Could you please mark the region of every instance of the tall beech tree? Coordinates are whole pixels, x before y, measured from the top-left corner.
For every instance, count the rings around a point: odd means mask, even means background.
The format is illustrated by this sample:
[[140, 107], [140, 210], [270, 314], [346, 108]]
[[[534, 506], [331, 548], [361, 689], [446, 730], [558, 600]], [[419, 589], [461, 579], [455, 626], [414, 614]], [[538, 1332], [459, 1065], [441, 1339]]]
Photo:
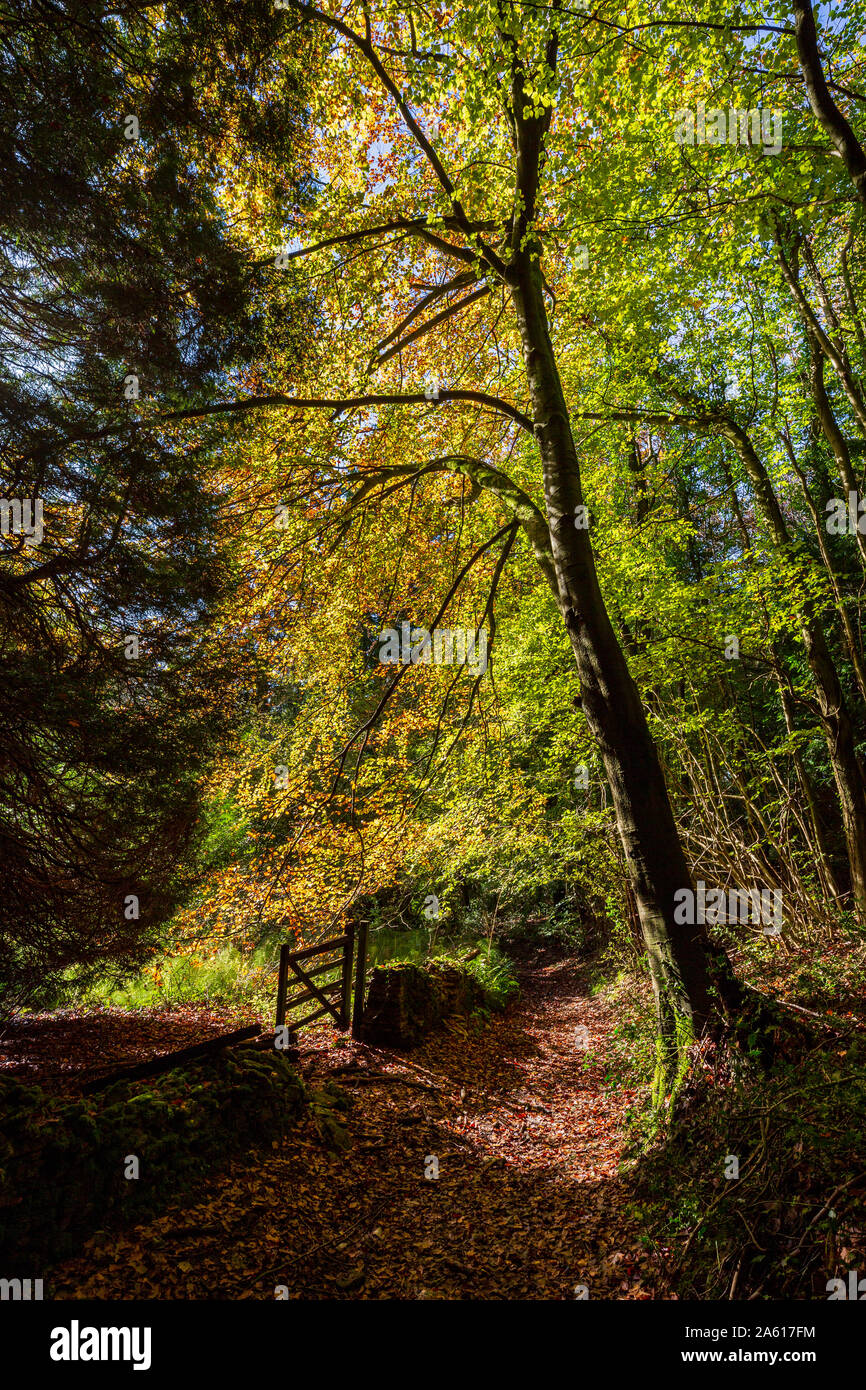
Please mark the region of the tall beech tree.
[[[428, 786], [441, 734], [477, 733], [498, 694], [482, 671], [462, 686], [419, 668], [377, 666], [377, 631], [400, 624], [488, 626], [495, 667], [498, 612], [513, 618], [528, 590], [550, 651], [574, 679], [553, 738], [593, 737], [619, 836], [594, 861], [623, 864], [657, 999], [660, 1041], [657, 1095], [669, 1092], [693, 1039], [751, 1003], [720, 943], [732, 935], [677, 920], [677, 895], [698, 877], [748, 874], [791, 891], [808, 914], [816, 891], [866, 913], [863, 656], [859, 631], [863, 536], [834, 537], [823, 524], [826, 505], [856, 489], [865, 429], [861, 150], [856, 129], [861, 77], [853, 17], [820, 36], [808, 1], [774, 13], [707, 0], [675, 20], [662, 0], [581, 7], [516, 0], [473, 0], [453, 5], [286, 2], [215, 10], [215, 57], [197, 77], [189, 55], [210, 11], [180, 7], [154, 28], [134, 6], [110, 41], [160, 59], [147, 83], [143, 143], [124, 160], [117, 125], [93, 119], [79, 184], [98, 233], [61, 257], [63, 294], [54, 294], [47, 224], [26, 196], [26, 167], [16, 155], [7, 397], [22, 396], [20, 366], [35, 340], [72, 355], [63, 395], [36, 376], [35, 409], [9, 408], [16, 463], [84, 475], [90, 453], [121, 496], [99, 514], [118, 555], [137, 537], [118, 523], [128, 460], [155, 481], [187, 438], [208, 445], [223, 503], [217, 534], [233, 558], [235, 587], [223, 611], [224, 634], [273, 665], [261, 712], [240, 756], [226, 748], [218, 796], [239, 795], [251, 842], [266, 843], [264, 916], [287, 907], [278, 879], [311, 820], [326, 872], [310, 856], [299, 916], [327, 920], [357, 837], [363, 862], [355, 887], [390, 879], [405, 808], [393, 786], [399, 760], [387, 745], [421, 753], [412, 786]], [[294, 110], [298, 40], [309, 57], [310, 198], [302, 198], [282, 167], [281, 121]], [[80, 542], [34, 562], [17, 547], [15, 582], [26, 586], [80, 572], [89, 553]], [[134, 409], [110, 404], [125, 358], [151, 355], [152, 394]], [[129, 315], [105, 252], [107, 224], [140, 242], [128, 284]], [[298, 776], [294, 794], [271, 805], [270, 751], [285, 748]], [[193, 576], [177, 572], [168, 584], [179, 614], [200, 596]], [[57, 208], [69, 173], [48, 145], [41, 156]], [[721, 646], [730, 621], [743, 639], [744, 663], [727, 667]], [[217, 115], [234, 73], [236, 102], [221, 140]], [[166, 73], [179, 75], [182, 102], [160, 101]], [[207, 137], [192, 159], [179, 136], [193, 127]], [[308, 755], [314, 747], [329, 757], [331, 785]], [[136, 76], [111, 97], [128, 105], [139, 88]], [[243, 930], [246, 902], [219, 911]], [[157, 217], [142, 217], [140, 193], [156, 198]], [[102, 80], [110, 89], [124, 69], [108, 62]], [[140, 310], [157, 305], [151, 332]]]
[[[299, 415], [311, 409], [364, 413], [367, 423], [381, 423], [409, 407], [435, 400], [440, 408], [474, 406], [477, 413], [521, 430], [540, 471], [545, 523], [500, 465], [516, 444], [509, 431], [493, 443], [503, 458], [462, 461], [477, 450], [464, 447], [453, 466], [512, 506], [551, 582], [579, 675], [581, 706], [599, 747], [613, 799], [627, 870], [645, 941], [659, 1013], [662, 1081], [669, 1082], [689, 1042], [723, 1014], [740, 1008], [744, 997], [724, 952], [712, 943], [704, 924], [683, 925], [675, 919], [675, 894], [692, 883], [647, 718], [599, 586], [570, 412], [549, 320], [545, 241], [561, 171], [544, 202], [552, 116], [577, 79], [576, 50], [587, 23], [554, 7], [530, 10], [508, 4], [463, 7], [445, 21], [420, 7], [319, 9], [293, 1], [291, 9], [334, 36], [322, 92], [329, 114], [327, 134], [329, 182], [310, 221], [319, 238], [282, 256], [286, 266], [304, 263], [319, 286], [323, 311], [335, 315], [342, 288], [333, 276], [338, 254], [355, 264], [347, 294], [359, 297], [343, 306], [346, 348], [357, 361], [349, 327], [364, 346], [367, 326], [377, 319], [382, 328], [363, 375], [398, 371], [393, 387], [369, 389], [346, 362], [338, 371], [348, 388], [338, 393], [272, 393], [234, 408], [288, 407]], [[463, 365], [435, 351], [430, 335], [493, 299], [506, 346]], [[339, 148], [340, 115], [355, 137], [363, 130], [372, 174], [349, 177], [347, 150]], [[424, 391], [399, 389], [418, 366], [413, 354], [423, 341], [429, 377]], [[441, 379], [464, 373], [477, 379], [471, 387], [440, 385]], [[399, 477], [374, 463], [356, 476]], [[520, 404], [490, 388], [505, 382]], [[431, 464], [421, 458], [411, 477]]]
[[[694, 216], [691, 188], [743, 210], [742, 233], [775, 258], [772, 212], [813, 170], [784, 156], [776, 166], [748, 140], [715, 175], [688, 150], [676, 152], [671, 105], [691, 95], [707, 104], [706, 66], [725, 43], [727, 98], [748, 109], [764, 104], [749, 86], [755, 42], [766, 40], [802, 64], [793, 116], [804, 126], [809, 102], [822, 123], [836, 121], [814, 76], [816, 53], [804, 25], [765, 23], [760, 15], [726, 18], [712, 5], [680, 26], [694, 31], [674, 55], [666, 15], [613, 6], [584, 14], [558, 5], [472, 4], [434, 13], [415, 5], [318, 7], [291, 0], [287, 8], [329, 37], [318, 119], [318, 164], [328, 173], [310, 215], [287, 225], [287, 249], [275, 260], [314, 296], [326, 331], [317, 370], [293, 382], [274, 365], [269, 373], [274, 390], [217, 409], [279, 409], [302, 453], [325, 447], [345, 461], [343, 507], [371, 506], [377, 489], [413, 488], [430, 472], [452, 470], [495, 497], [521, 527], [552, 589], [580, 680], [579, 702], [602, 758], [659, 1009], [661, 1083], [670, 1082], [690, 1040], [744, 1004], [744, 991], [704, 925], [676, 921], [675, 894], [692, 883], [654, 738], [599, 581], [575, 432], [583, 421], [671, 422], [682, 416], [659, 384], [637, 410], [585, 409], [574, 367], [576, 334], [594, 323], [569, 309], [574, 286], [588, 260], [577, 229], [607, 222], [605, 251], [612, 252], [614, 228], [645, 220], [647, 238], [658, 238], [670, 206]], [[852, 727], [819, 619], [804, 601], [803, 633], [843, 810], [855, 900], [863, 908], [861, 839], [863, 795]], [[738, 419], [715, 412], [713, 423], [738, 454], [775, 545], [787, 549], [790, 535], [765, 469]], [[621, 98], [631, 66], [651, 109], [639, 137], [655, 130], [659, 159], [643, 161], [638, 195]], [[781, 268], [798, 308], [856, 412], [860, 399], [853, 371], [811, 310], [796, 273], [784, 259]], [[630, 328], [608, 342], [611, 393], [634, 394], [636, 362], [628, 360]], [[657, 251], [653, 310], [668, 330], [677, 330], [675, 313], [659, 307], [661, 290], [676, 291]], [[371, 436], [399, 435], [416, 458], [395, 462], [393, 446], [367, 447]], [[652, 52], [632, 38], [643, 29], [662, 31]], [[368, 730], [401, 679], [399, 672], [362, 728]], [[447, 427], [416, 416], [418, 406], [451, 419]], [[848, 126], [844, 172], [857, 173]], [[593, 142], [615, 110], [614, 138]], [[698, 431], [708, 423], [703, 408], [687, 424]], [[307, 422], [327, 410], [333, 429]], [[584, 216], [572, 189], [583, 180]]]

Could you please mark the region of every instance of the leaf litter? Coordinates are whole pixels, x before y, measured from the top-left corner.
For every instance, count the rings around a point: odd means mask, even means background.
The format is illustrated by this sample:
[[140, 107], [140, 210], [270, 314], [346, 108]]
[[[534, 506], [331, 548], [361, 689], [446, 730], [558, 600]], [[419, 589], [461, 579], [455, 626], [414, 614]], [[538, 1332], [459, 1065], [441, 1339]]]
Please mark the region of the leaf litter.
[[333, 1082], [351, 1098], [346, 1149], [329, 1144], [314, 1112], [272, 1148], [242, 1155], [199, 1188], [191, 1204], [176, 1200], [158, 1218], [124, 1232], [97, 1232], [80, 1255], [52, 1270], [52, 1294], [58, 1298], [289, 1299], [575, 1299], [586, 1286], [589, 1298], [648, 1299], [655, 1296], [663, 1270], [642, 1232], [627, 1177], [619, 1172], [626, 1112], [638, 1097], [634, 1088], [611, 1085], [613, 1010], [580, 990], [580, 962], [541, 952], [521, 967], [521, 994], [483, 1026], [471, 1019], [455, 1020], [408, 1054], [358, 1044], [330, 1027], [311, 1028], [301, 1038], [301, 1070], [313, 1090]]

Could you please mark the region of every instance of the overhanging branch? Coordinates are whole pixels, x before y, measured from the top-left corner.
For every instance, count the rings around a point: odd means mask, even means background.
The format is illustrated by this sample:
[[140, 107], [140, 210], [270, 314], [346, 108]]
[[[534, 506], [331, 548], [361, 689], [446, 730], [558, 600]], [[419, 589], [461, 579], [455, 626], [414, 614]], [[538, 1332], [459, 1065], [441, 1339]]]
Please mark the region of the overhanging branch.
[[[410, 667], [410, 665], [400, 666], [368, 719], [359, 727], [343, 749], [334, 779], [332, 791], [336, 788], [344, 769], [346, 760], [353, 745], [361, 738], [365, 738], [375, 725], [388, 702]], [[430, 630], [437, 628], [464, 579], [483, 554], [488, 550], [502, 537], [516, 530], [516, 522], [510, 522], [477, 548], [465, 563], [452, 583], [437, 613], [430, 624]]]
[[[62, 447], [83, 443], [91, 443], [125, 433], [224, 415], [239, 415], [258, 409], [282, 408], [326, 410], [338, 415], [357, 409], [388, 405], [427, 405], [465, 402], [483, 405], [512, 420], [528, 433], [533, 434], [533, 423], [524, 413], [510, 403], [484, 392], [466, 389], [441, 389], [434, 400], [424, 393], [373, 393], [341, 398], [305, 398], [276, 393], [266, 396], [217, 403], [209, 406], [192, 407], [140, 419], [127, 418], [122, 422], [104, 427], [96, 431], [68, 436], [62, 443]], [[53, 441], [42, 444], [23, 458], [40, 456], [56, 446]]]
[[371, 474], [354, 475], [348, 481], [362, 484], [346, 505], [352, 509], [367, 500], [375, 488], [391, 477], [401, 480], [383, 488], [379, 496], [383, 497], [425, 474], [446, 471], [466, 475], [477, 488], [490, 492], [504, 502], [524, 531], [540, 569], [555, 598], [559, 598], [550, 534], [545, 516], [529, 495], [502, 471], [475, 458], [461, 455], [446, 455], [421, 465], [406, 465], [377, 469]]
[[[448, 198], [460, 229], [471, 243], [473, 239], [472, 225], [456, 193], [456, 189], [433, 146], [416, 119], [397, 84], [387, 71], [373, 45], [368, 18], [366, 36], [361, 35], [340, 19], [329, 15], [302, 0], [286, 0], [299, 12], [326, 25], [347, 40], [367, 59], [383, 87], [394, 103]], [[474, 261], [479, 256], [504, 279], [505, 273], [504, 264], [492, 249], [477, 235], [477, 252], [465, 251], [464, 257]]]

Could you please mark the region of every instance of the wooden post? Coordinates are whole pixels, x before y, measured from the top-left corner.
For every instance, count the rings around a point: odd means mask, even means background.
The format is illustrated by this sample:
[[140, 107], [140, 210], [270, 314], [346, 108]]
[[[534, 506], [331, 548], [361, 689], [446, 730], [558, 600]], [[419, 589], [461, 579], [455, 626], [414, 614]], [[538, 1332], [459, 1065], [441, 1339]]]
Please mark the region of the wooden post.
[[356, 932], [356, 943], [357, 953], [356, 958], [355, 981], [351, 1036], [358, 1041], [361, 1037], [364, 1009], [366, 967], [367, 925], [366, 921], [361, 921]]
[[351, 1001], [352, 973], [355, 931], [354, 923], [350, 922], [346, 929], [347, 940], [344, 947], [342, 970], [341, 1019], [341, 1027], [344, 1031], [349, 1029], [351, 1018]]
[[288, 957], [290, 953], [289, 943], [283, 943], [280, 948], [277, 997], [276, 1008], [276, 1027], [285, 1024], [288, 967]]

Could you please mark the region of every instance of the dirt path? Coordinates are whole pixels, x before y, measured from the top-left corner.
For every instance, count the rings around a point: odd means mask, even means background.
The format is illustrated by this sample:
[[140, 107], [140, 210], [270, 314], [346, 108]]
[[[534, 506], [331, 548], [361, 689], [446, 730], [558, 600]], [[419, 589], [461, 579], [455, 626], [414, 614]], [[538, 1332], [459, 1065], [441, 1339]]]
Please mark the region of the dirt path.
[[81, 1257], [55, 1269], [51, 1282], [56, 1297], [273, 1298], [278, 1284], [293, 1298], [414, 1299], [574, 1299], [583, 1285], [591, 1298], [652, 1298], [656, 1262], [642, 1247], [627, 1182], [616, 1176], [624, 1113], [635, 1093], [606, 1086], [606, 1056], [614, 1020], [603, 1004], [582, 994], [578, 963], [539, 953], [523, 966], [521, 998], [485, 1029], [458, 1022], [407, 1056], [355, 1044], [325, 1029], [302, 1052], [302, 1067], [314, 1086], [333, 1079], [354, 1099], [347, 1123], [352, 1146], [340, 1153], [323, 1145], [312, 1121], [292, 1133], [273, 1153], [252, 1153], [215, 1177], [202, 1199], [189, 1209], [177, 1204], [158, 1219], [122, 1234], [95, 1238]]

